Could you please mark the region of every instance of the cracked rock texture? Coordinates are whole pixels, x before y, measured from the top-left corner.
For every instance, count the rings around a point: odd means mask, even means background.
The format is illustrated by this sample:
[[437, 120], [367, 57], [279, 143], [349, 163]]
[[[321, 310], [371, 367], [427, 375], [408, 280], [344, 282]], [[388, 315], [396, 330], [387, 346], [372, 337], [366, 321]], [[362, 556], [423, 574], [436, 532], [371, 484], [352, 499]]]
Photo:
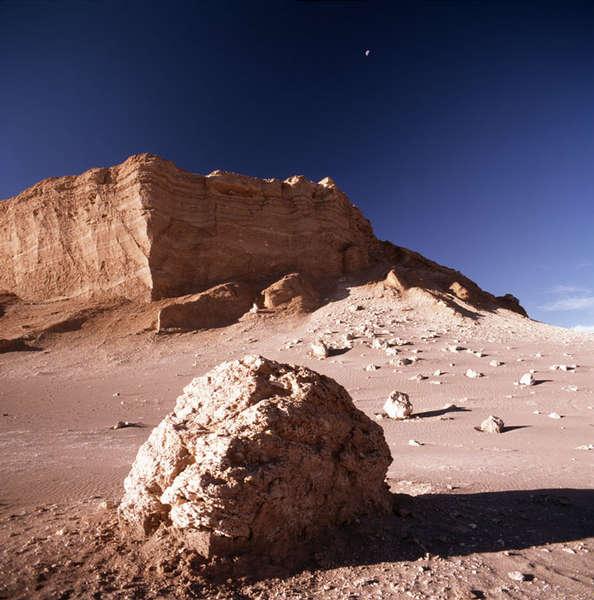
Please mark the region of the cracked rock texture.
[[174, 410], [156, 427], [140, 450], [125, 483], [125, 493], [119, 508], [120, 521], [124, 527], [140, 537], [150, 536], [162, 523], [184, 539], [184, 544], [207, 557], [255, 552], [279, 559], [287, 555], [296, 547], [322, 533], [325, 528], [349, 522], [358, 515], [381, 513], [390, 510], [392, 502], [384, 476], [392, 459], [381, 428], [355, 407], [347, 391], [333, 380], [304, 367], [281, 364], [259, 356], [247, 356], [242, 359], [221, 364], [204, 376], [193, 380], [178, 399]]

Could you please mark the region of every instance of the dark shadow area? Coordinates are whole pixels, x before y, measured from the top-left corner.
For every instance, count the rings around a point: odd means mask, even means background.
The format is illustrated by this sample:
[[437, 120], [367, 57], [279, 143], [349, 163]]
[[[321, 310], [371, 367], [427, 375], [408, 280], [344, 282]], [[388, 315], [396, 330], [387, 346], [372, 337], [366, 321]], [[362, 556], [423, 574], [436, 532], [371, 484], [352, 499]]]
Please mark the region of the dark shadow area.
[[535, 380], [534, 384], [533, 385], [535, 386], [540, 385], [546, 383], [552, 382], [554, 380], [548, 380], [545, 379], [541, 380]]
[[426, 418], [442, 416], [449, 413], [462, 412], [471, 412], [471, 409], [456, 406], [440, 409], [415, 413], [410, 418]]
[[0, 354], [11, 352], [36, 352], [41, 351], [44, 349], [39, 346], [31, 345], [25, 340], [20, 338], [10, 340], [0, 339]]
[[[522, 425], [518, 425], [520, 426], [504, 426], [501, 432], [499, 433], [505, 433], [520, 429], [529, 428], [532, 426]], [[490, 433], [484, 431], [479, 427], [481, 426], [475, 426], [474, 428], [477, 432], [482, 433]]]
[[344, 348], [330, 348], [328, 351], [328, 356], [335, 356], [342, 355], [348, 352], [352, 348], [346, 347]]
[[371, 516], [355, 524], [324, 532], [316, 542], [296, 551], [294, 564], [288, 565], [286, 561], [278, 563], [260, 556], [243, 556], [236, 562], [224, 560], [206, 575], [210, 581], [223, 583], [228, 577], [242, 576], [252, 581], [273, 577], [286, 578], [308, 569], [330, 569], [416, 560], [430, 556], [449, 558], [472, 554], [518, 550], [554, 543], [571, 542], [594, 536], [594, 490], [568, 489], [543, 489], [539, 490], [492, 492], [471, 494], [458, 493], [411, 496], [404, 494], [393, 494], [394, 509], [392, 514]]
[[382, 518], [369, 518], [358, 525], [334, 532], [328, 537], [322, 554], [328, 563], [319, 565], [323, 567], [350, 566], [386, 562], [415, 560], [428, 554], [440, 556], [444, 558], [475, 553], [515, 550], [553, 543], [574, 541], [594, 536], [594, 490], [566, 489], [535, 490], [495, 492], [471, 494], [431, 494], [416, 496], [394, 494], [394, 515]]
[[526, 428], [530, 428], [532, 426], [524, 425], [519, 425], [517, 426], [505, 426], [502, 431], [502, 433], [505, 433]]

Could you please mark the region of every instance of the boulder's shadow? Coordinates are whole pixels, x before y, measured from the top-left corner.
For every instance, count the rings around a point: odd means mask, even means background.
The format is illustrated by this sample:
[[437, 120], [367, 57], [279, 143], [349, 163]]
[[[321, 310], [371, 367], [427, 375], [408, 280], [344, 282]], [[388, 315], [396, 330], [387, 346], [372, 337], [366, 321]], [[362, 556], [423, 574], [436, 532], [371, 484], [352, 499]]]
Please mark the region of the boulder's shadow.
[[334, 531], [327, 540], [318, 568], [328, 568], [415, 560], [428, 554], [445, 558], [470, 554], [525, 548], [558, 542], [569, 542], [594, 536], [594, 490], [568, 489], [542, 489], [536, 490], [495, 492], [468, 494], [458, 493], [411, 496], [404, 494], [394, 494], [394, 514], [382, 518], [371, 517], [354, 526]]
[[471, 409], [463, 407], [454, 406], [449, 407], [416, 413], [412, 414], [412, 418], [428, 418], [441, 416], [445, 415], [449, 413], [458, 412], [471, 412]]
[[[553, 543], [575, 541], [594, 536], [594, 490], [566, 489], [543, 489], [537, 490], [494, 492], [470, 494], [459, 493], [418, 495], [393, 494], [394, 510], [392, 514], [372, 516], [351, 525], [326, 531], [317, 541], [299, 549], [294, 556], [278, 562], [258, 557], [244, 557], [241, 561], [209, 571], [209, 581], [223, 583], [229, 577], [241, 576], [252, 582], [273, 577], [283, 579], [296, 575], [306, 569], [314, 571], [395, 562], [409, 561], [436, 556], [444, 558], [507, 550], [515, 550]], [[236, 598], [246, 597], [240, 594]]]

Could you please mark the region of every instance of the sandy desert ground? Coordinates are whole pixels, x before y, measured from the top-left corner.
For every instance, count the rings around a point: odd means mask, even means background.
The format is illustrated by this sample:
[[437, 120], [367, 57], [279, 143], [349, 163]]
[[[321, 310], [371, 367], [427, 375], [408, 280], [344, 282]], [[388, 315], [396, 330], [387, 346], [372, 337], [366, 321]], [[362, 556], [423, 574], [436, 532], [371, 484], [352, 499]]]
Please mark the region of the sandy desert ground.
[[[309, 315], [248, 314], [230, 327], [180, 334], [132, 333], [133, 314], [102, 313], [76, 331], [46, 334], [35, 349], [0, 354], [0, 432], [1, 598], [402, 598], [425, 599], [515, 598], [594, 599], [594, 337], [538, 323], [506, 310], [459, 315], [445, 306], [413, 307], [396, 301], [377, 287], [343, 281], [322, 307]], [[123, 491], [122, 484], [139, 447], [170, 409], [186, 384], [220, 362], [256, 353], [278, 361], [305, 365], [335, 379], [346, 388], [359, 408], [382, 425], [394, 459], [387, 475], [395, 505], [394, 515], [367, 519], [329, 535], [312, 548], [306, 566], [229, 562], [211, 568], [166, 540], [152, 540], [144, 545], [123, 538], [117, 529], [115, 508]], [[392, 389], [408, 393], [415, 409], [410, 420], [394, 421], [382, 414], [383, 403]], [[482, 433], [475, 428], [489, 415], [500, 416], [506, 425], [503, 434]], [[327, 359], [312, 358], [310, 343], [320, 335], [335, 348]], [[528, 372], [534, 372], [535, 386], [515, 385]], [[401, 358], [413, 359], [409, 365], [389, 364]], [[476, 378], [466, 377], [468, 368], [484, 375]], [[347, 331], [355, 336], [350, 345], [343, 340]], [[119, 421], [134, 425], [114, 430]], [[388, 339], [395, 350], [385, 353]]]

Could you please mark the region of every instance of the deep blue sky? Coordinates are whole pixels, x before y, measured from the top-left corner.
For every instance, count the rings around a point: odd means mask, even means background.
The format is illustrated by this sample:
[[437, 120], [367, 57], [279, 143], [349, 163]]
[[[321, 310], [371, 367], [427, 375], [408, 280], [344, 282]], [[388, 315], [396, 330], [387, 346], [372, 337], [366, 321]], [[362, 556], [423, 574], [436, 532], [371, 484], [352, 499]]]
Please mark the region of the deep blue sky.
[[594, 326], [594, 2], [387, 1], [343, 2], [220, 0], [197, 2], [0, 1], [0, 199], [12, 196], [45, 177], [80, 173], [92, 167], [120, 163], [133, 153], [152, 152], [194, 172], [207, 173], [217, 168], [258, 176], [283, 178], [300, 173], [316, 181], [329, 174], [371, 220], [377, 235], [459, 270], [493, 293], [517, 295], [532, 317], [563, 326]]

